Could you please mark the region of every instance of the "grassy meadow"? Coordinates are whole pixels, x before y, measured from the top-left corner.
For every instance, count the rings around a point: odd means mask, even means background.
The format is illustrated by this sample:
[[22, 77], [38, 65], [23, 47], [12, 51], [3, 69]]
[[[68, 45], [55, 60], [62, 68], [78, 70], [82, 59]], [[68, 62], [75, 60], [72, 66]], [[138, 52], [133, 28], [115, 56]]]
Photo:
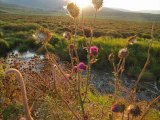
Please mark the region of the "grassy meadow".
[[[47, 74], [54, 74], [51, 72], [54, 68], [50, 68], [50, 64], [55, 62], [53, 58], [47, 63], [45, 59], [42, 63], [46, 63], [46, 67], [44, 68], [45, 74], [42, 70], [40, 73], [30, 73], [30, 70], [22, 71], [22, 75], [25, 76], [26, 81], [25, 81], [28, 92], [27, 95], [29, 100], [28, 102], [31, 107], [32, 117], [36, 120], [75, 120], [77, 115], [81, 120], [121, 120], [123, 113], [114, 113], [110, 110], [112, 105], [118, 102], [122, 103], [126, 106], [130, 105], [132, 98], [126, 100], [126, 99], [122, 97], [118, 100], [115, 99], [113, 94], [102, 95], [92, 87], [89, 89], [84, 107], [78, 101], [78, 93], [76, 93], [76, 87], [77, 81], [72, 81], [77, 77], [74, 72], [72, 79], [70, 79], [69, 83], [65, 81], [61, 82], [62, 77], [58, 71], [57, 74], [57, 87], [51, 82], [52, 78]], [[6, 58], [7, 54], [16, 49], [21, 53], [25, 52], [29, 50], [35, 52], [39, 55], [43, 55], [46, 53], [46, 49], [39, 44], [36, 43], [32, 35], [40, 28], [46, 28], [52, 32], [52, 36], [50, 41], [45, 45], [48, 51], [55, 54], [59, 59], [57, 60], [71, 62], [69, 54], [69, 41], [63, 37], [63, 33], [67, 31], [75, 35], [75, 27], [74, 20], [68, 16], [56, 16], [26, 15], [2, 14], [0, 12], [0, 55], [1, 59]], [[126, 46], [130, 36], [137, 35], [137, 42], [133, 45], [128, 46], [129, 55], [126, 59], [124, 73], [128, 76], [136, 79], [141, 71], [146, 61], [148, 54], [147, 54], [149, 43], [151, 36], [152, 22], [127, 21], [98, 18], [93, 26], [93, 44], [99, 48], [99, 52], [96, 63], [91, 67], [94, 69], [113, 72], [113, 67], [108, 58], [108, 57], [112, 51], [115, 56], [115, 61], [119, 62], [118, 51]], [[11, 78], [5, 78], [4, 74], [5, 70], [8, 66], [2, 59], [0, 62], [0, 105], [2, 104], [0, 111], [0, 119], [5, 120], [17, 120], [25, 114], [22, 98], [19, 98], [19, 93], [21, 97], [20, 86], [16, 87], [17, 83], [16, 78], [13, 74]], [[141, 80], [144, 81], [156, 81], [159, 88], [160, 86], [160, 23], [154, 23], [154, 30], [153, 34], [154, 38], [150, 53], [150, 59], [149, 64], [143, 74]], [[79, 60], [87, 64], [88, 60], [87, 55], [87, 51], [83, 48], [84, 42], [82, 23], [79, 19], [77, 32], [76, 47]], [[137, 101], [139, 106], [141, 106], [142, 113], [146, 110], [146, 106], [150, 109], [144, 120], [158, 120], [160, 116], [158, 103], [151, 108], [147, 106], [150, 105], [148, 101]], [[90, 35], [91, 37], [90, 28], [92, 18], [84, 18], [85, 23], [84, 28], [87, 42], [90, 41]], [[84, 84], [86, 79], [81, 76], [82, 82], [82, 99], [85, 95], [85, 89]], [[70, 64], [68, 69], [63, 71], [69, 74], [72, 69]], [[82, 111], [83, 116], [81, 119], [81, 110], [85, 109], [85, 115]], [[135, 117], [134, 120], [140, 120], [140, 117]], [[124, 114], [124, 118], [127, 119], [127, 114]], [[10, 82], [3, 82], [7, 79]], [[17, 70], [19, 67], [15, 65]], [[26, 64], [22, 62], [21, 65]], [[32, 84], [28, 81], [34, 82]]]
[[[53, 52], [58, 55], [62, 61], [69, 61], [70, 59], [68, 55], [68, 43], [63, 37], [63, 32], [68, 31], [74, 33], [74, 26], [73, 21], [70, 17], [64, 16], [54, 16], [50, 17], [46, 16], [45, 17], [41, 16], [4, 15], [1, 16], [0, 24], [1, 28], [0, 29], [0, 35], [1, 39], [2, 47], [3, 48], [0, 53], [1, 56], [5, 56], [9, 51], [16, 49], [20, 52], [25, 52], [28, 50], [32, 50], [42, 54], [44, 50], [37, 50], [41, 47], [36, 44], [34, 38], [33, 40], [32, 34], [38, 29], [43, 27], [48, 29], [52, 31], [53, 33], [52, 39], [48, 45], [49, 50]], [[126, 71], [129, 76], [136, 77], [142, 68], [147, 56], [148, 41], [151, 39], [151, 29], [152, 23], [148, 22], [140, 23], [142, 22], [133, 22], [119, 21], [104, 19], [97, 19], [94, 28], [95, 32], [94, 33], [94, 44], [100, 47], [100, 51], [99, 58], [98, 62], [94, 65], [97, 69], [104, 70], [110, 70], [112, 69], [111, 65], [108, 60], [108, 55], [112, 52], [116, 53], [127, 44], [128, 37], [132, 36], [136, 34], [138, 37], [138, 42], [133, 46], [129, 46], [130, 55], [127, 59], [126, 67]], [[151, 58], [150, 65], [147, 69], [146, 75], [150, 75], [151, 80], [158, 80], [159, 76], [158, 72], [160, 71], [159, 64], [160, 66], [160, 24], [155, 22], [154, 35], [155, 40], [154, 40], [151, 52]], [[80, 57], [85, 63], [87, 59], [85, 50], [81, 47], [83, 46], [82, 28], [78, 28], [78, 40], [77, 44]], [[88, 38], [88, 42], [90, 34], [89, 31], [89, 25], [85, 28]], [[85, 24], [89, 24], [91, 20], [86, 19]], [[81, 23], [78, 24], [81, 26]]]

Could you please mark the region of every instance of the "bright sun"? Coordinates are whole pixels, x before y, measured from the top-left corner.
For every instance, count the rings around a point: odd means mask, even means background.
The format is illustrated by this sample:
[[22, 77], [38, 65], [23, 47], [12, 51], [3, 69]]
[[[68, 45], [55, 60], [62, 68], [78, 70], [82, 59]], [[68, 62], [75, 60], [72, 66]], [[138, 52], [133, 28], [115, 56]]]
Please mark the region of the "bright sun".
[[91, 1], [93, 0], [69, 0], [75, 3], [81, 8], [87, 7], [87, 6], [91, 5]]

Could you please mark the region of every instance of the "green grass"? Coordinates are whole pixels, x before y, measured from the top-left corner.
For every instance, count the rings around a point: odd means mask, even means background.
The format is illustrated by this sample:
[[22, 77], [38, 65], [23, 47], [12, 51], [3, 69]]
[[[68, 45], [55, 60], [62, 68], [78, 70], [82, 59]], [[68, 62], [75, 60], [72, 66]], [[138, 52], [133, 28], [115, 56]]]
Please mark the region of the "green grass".
[[[24, 52], [28, 50], [34, 50], [39, 53], [44, 53], [45, 49], [36, 44], [33, 38], [32, 39], [32, 34], [38, 29], [42, 27], [46, 27], [50, 29], [54, 33], [53, 37], [48, 45], [49, 50], [53, 52], [59, 56], [62, 61], [70, 61], [68, 53], [68, 42], [62, 38], [62, 33], [65, 31], [69, 31], [74, 32], [74, 25], [71, 24], [72, 20], [66, 17], [55, 17], [29, 16], [24, 16], [14, 15], [6, 16], [4, 15], [0, 22], [0, 37], [3, 44], [1, 43], [3, 49], [0, 55], [3, 56], [9, 51], [17, 48], [20, 52]], [[95, 30], [93, 44], [99, 47], [100, 49], [99, 55], [99, 59], [93, 67], [103, 70], [112, 70], [112, 67], [108, 60], [108, 56], [112, 51], [117, 56], [118, 51], [122, 48], [126, 46], [127, 42], [127, 37], [136, 33], [139, 36], [138, 41], [135, 45], [129, 47], [129, 56], [126, 63], [126, 73], [130, 76], [138, 77], [137, 76], [144, 64], [146, 60], [147, 54], [148, 42], [150, 37], [142, 38], [140, 37], [144, 35], [150, 36], [150, 31], [151, 23], [126, 22], [110, 20], [106, 21], [107, 20], [97, 19], [95, 26], [99, 26], [94, 28]], [[158, 72], [160, 69], [158, 66], [160, 65], [160, 42], [159, 40], [160, 26], [158, 23], [155, 25], [155, 29], [154, 33], [155, 39], [152, 46], [151, 53], [151, 57], [150, 64], [146, 71], [156, 77], [150, 77], [157, 79], [160, 77]], [[78, 52], [81, 61], [86, 61], [86, 51], [82, 48], [83, 42], [83, 37], [78, 36], [77, 43], [78, 48]], [[79, 28], [78, 35], [81, 35], [82, 32]], [[116, 56], [116, 61], [118, 61], [118, 58]], [[88, 20], [86, 23], [90, 22]], [[89, 42], [89, 38], [88, 39]]]

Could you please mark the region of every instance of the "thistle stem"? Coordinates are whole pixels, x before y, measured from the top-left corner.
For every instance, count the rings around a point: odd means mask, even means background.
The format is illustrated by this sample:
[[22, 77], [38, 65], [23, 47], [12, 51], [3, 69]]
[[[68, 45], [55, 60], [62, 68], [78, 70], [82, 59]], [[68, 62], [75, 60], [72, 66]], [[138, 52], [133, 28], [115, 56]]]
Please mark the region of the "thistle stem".
[[[65, 103], [69, 110], [70, 110], [77, 120], [79, 120], [78, 116], [77, 116], [70, 106], [60, 94], [58, 91], [56, 84], [56, 80], [55, 79], [56, 75], [54, 71], [52, 71], [52, 76], [54, 77], [52, 77], [54, 85], [55, 90], [59, 98]], [[54, 67], [53, 68], [54, 70]], [[53, 72], [54, 72], [54, 73], [53, 74]]]
[[25, 111], [26, 117], [27, 120], [33, 120], [33, 118], [31, 116], [28, 104], [28, 101], [26, 91], [26, 87], [21, 73], [19, 73], [21, 72], [16, 69], [10, 68], [12, 69], [7, 70], [5, 73], [6, 75], [12, 73], [16, 74], [17, 81], [18, 80], [19, 80], [21, 88], [22, 95], [24, 107]]
[[140, 120], [144, 120], [143, 119], [147, 114], [152, 106], [153, 105], [160, 99], [160, 95], [152, 101], [148, 106], [142, 116], [141, 116]]

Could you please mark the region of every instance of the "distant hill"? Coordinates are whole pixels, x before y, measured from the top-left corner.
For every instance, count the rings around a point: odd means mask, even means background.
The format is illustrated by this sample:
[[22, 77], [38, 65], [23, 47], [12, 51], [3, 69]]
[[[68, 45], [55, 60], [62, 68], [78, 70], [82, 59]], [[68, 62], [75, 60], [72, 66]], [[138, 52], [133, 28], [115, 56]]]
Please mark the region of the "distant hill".
[[[66, 12], [63, 7], [64, 6], [68, 3], [63, 1], [65, 0], [0, 0], [0, 14], [9, 13], [15, 14], [19, 14], [41, 15], [65, 15], [66, 13]], [[117, 20], [136, 21], [155, 21], [160, 22], [160, 14], [141, 13], [133, 12], [121, 9], [117, 9], [105, 8], [105, 7], [98, 13], [98, 17], [103, 18], [113, 19]], [[95, 10], [91, 7], [88, 7], [84, 9], [85, 15], [87, 15], [89, 17], [93, 17], [94, 11]], [[48, 4], [49, 3], [51, 4]]]
[[0, 0], [1, 2], [6, 3], [13, 4], [26, 7], [28, 8], [32, 8], [36, 9], [39, 8], [37, 9], [52, 10], [58, 10], [63, 8], [62, 6], [66, 5], [66, 2], [63, 0]]
[[145, 13], [149, 13], [156, 14], [160, 14], [160, 10], [144, 10], [139, 12]]

